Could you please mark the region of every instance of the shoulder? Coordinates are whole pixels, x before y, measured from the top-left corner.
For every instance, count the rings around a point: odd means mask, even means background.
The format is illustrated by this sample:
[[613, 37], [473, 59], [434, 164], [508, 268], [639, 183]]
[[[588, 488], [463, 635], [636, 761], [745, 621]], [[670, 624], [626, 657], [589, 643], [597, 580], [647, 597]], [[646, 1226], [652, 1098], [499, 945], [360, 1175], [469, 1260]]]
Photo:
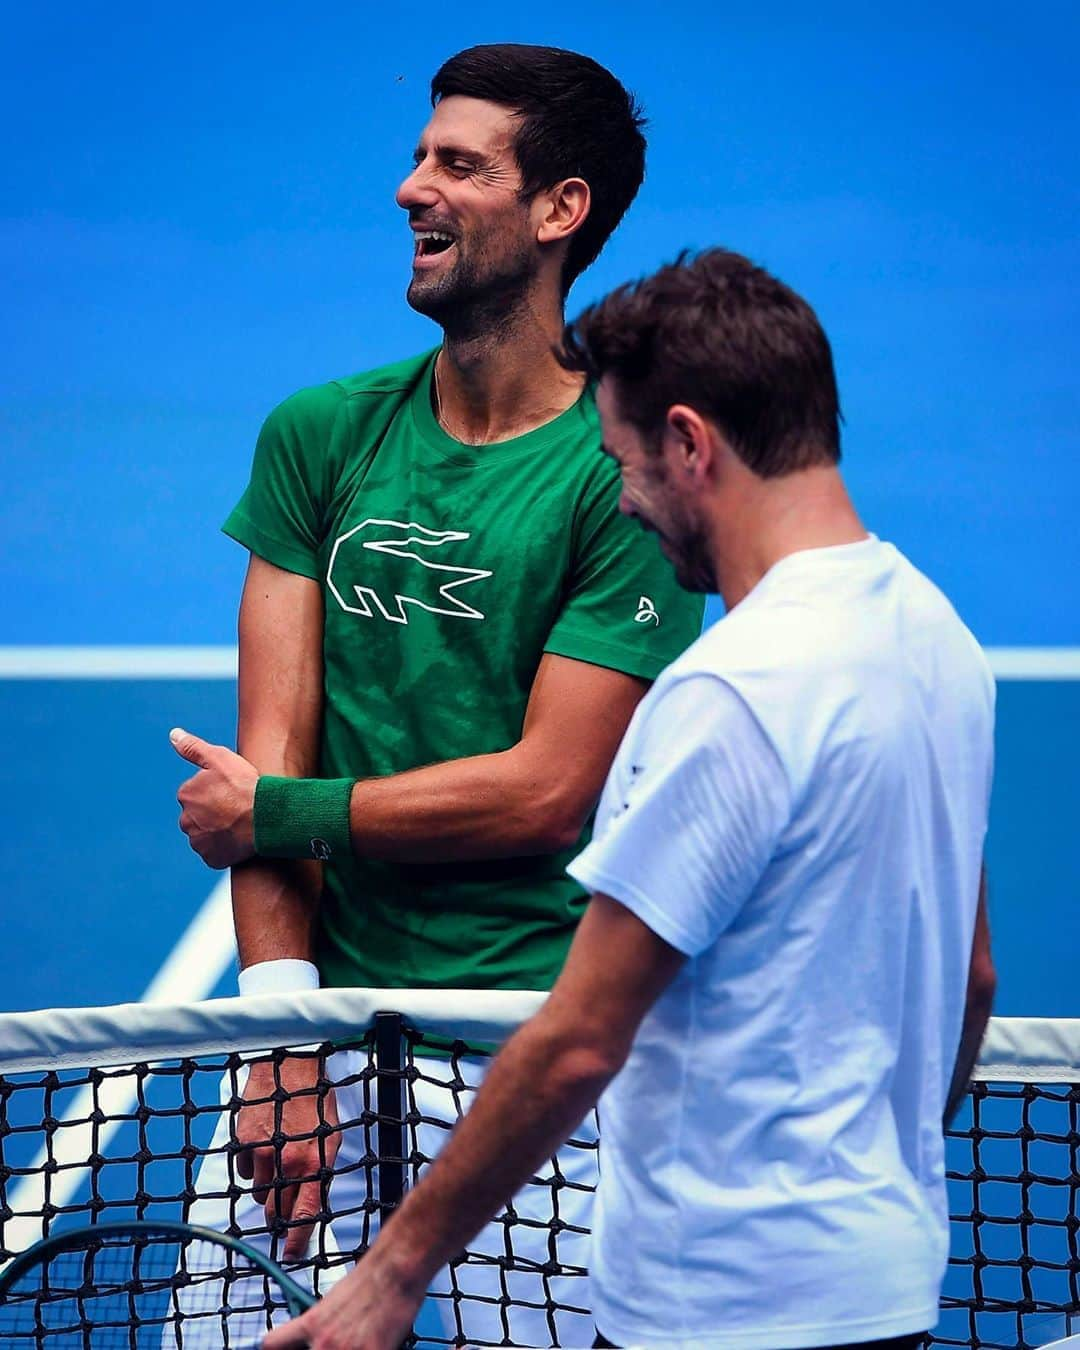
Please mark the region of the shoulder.
[[435, 349], [367, 371], [345, 377], [331, 382], [339, 397], [346, 398], [376, 397], [383, 395], [407, 394], [413, 390], [430, 362]]
[[750, 737], [752, 722], [767, 741], [793, 791], [806, 779], [817, 752], [817, 730], [830, 719], [824, 710], [850, 698], [854, 672], [841, 658], [842, 634], [830, 635], [811, 606], [777, 599], [771, 604], [742, 604], [710, 627], [673, 662], [656, 686], [665, 696], [666, 709], [683, 709], [687, 719], [697, 717], [704, 737], [711, 729], [720, 742], [740, 726]]
[[726, 680], [744, 671], [780, 673], [786, 671], [807, 673], [819, 664], [823, 655], [830, 655], [830, 645], [822, 640], [821, 617], [810, 608], [794, 601], [759, 605], [741, 605], [703, 631], [699, 637], [673, 664], [669, 673], [673, 681], [700, 676]]
[[723, 744], [733, 723], [753, 722], [752, 712], [735, 686], [720, 673], [698, 662], [686, 662], [680, 657], [665, 669], [643, 700], [641, 722], [651, 735], [667, 743], [681, 740], [707, 746], [712, 742]]
[[958, 693], [965, 687], [972, 696], [992, 706], [995, 698], [996, 682], [985, 652], [948, 597], [937, 584], [897, 550], [893, 549], [897, 562], [897, 571], [903, 580], [909, 605], [915, 617], [908, 625], [905, 635], [908, 653], [914, 666], [935, 667], [941, 679]]
[[352, 402], [378, 404], [383, 398], [398, 403], [413, 390], [430, 360], [432, 352], [426, 353], [368, 371], [301, 388], [284, 399], [273, 408], [266, 420], [268, 426], [290, 426], [312, 430], [332, 427], [345, 406]]
[[609, 498], [617, 500], [619, 488], [619, 470], [617, 464], [608, 456], [602, 453], [602, 430], [595, 399], [595, 389], [591, 385], [586, 387], [576, 407], [578, 422], [574, 443], [578, 453], [578, 468], [586, 499]]

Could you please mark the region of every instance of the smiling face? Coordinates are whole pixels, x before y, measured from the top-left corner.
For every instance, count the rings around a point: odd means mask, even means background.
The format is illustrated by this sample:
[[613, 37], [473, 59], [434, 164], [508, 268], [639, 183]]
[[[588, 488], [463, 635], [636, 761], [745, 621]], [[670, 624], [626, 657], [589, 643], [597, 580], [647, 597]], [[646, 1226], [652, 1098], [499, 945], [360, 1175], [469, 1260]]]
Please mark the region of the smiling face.
[[531, 204], [520, 199], [521, 177], [514, 150], [515, 114], [498, 104], [462, 96], [451, 96], [440, 101], [422, 134], [415, 155], [415, 167], [399, 188], [395, 200], [407, 211], [414, 236], [413, 274], [406, 298], [415, 309], [451, 329], [491, 322], [507, 312], [529, 289], [539, 271], [541, 256]]
[[649, 447], [641, 430], [621, 415], [615, 383], [609, 375], [604, 377], [597, 388], [597, 405], [602, 424], [604, 452], [617, 463], [621, 474], [620, 512], [636, 520], [646, 530], [657, 535], [661, 550], [674, 568], [678, 584], [689, 591], [710, 593], [718, 587], [697, 490], [682, 460], [678, 435], [667, 425], [659, 449]]

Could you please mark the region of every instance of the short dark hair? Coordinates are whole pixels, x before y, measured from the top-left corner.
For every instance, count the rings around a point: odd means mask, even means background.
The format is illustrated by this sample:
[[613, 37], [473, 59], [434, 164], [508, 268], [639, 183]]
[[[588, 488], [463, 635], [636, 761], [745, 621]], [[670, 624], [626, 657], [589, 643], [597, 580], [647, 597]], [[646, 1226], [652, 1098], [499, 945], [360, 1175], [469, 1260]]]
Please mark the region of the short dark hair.
[[646, 122], [638, 102], [606, 68], [582, 54], [551, 47], [508, 43], [473, 46], [447, 59], [431, 82], [432, 105], [455, 94], [489, 101], [513, 110], [520, 120], [513, 147], [522, 176], [521, 197], [527, 199], [567, 178], [580, 177], [590, 185], [591, 207], [587, 220], [571, 238], [562, 279], [564, 294], [579, 274], [594, 261], [633, 200], [644, 178], [646, 142], [642, 130]]
[[743, 461], [760, 477], [773, 477], [818, 464], [834, 464], [840, 460], [840, 409], [830, 344], [812, 308], [790, 288], [740, 254], [717, 248], [694, 255], [686, 253], [648, 278], [623, 285], [589, 308], [565, 331], [563, 361], [569, 368], [584, 371], [594, 378], [613, 376], [620, 412], [642, 432], [650, 448], [658, 447], [667, 411], [674, 404], [685, 403], [713, 421]]

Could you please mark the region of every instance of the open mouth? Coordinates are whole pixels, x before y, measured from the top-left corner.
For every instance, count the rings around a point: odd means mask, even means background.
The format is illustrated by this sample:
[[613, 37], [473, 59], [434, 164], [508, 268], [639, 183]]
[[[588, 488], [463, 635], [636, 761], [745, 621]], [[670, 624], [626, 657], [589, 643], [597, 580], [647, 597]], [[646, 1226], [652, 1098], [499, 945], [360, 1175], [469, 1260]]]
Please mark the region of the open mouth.
[[431, 230], [415, 232], [415, 256], [419, 258], [433, 257], [445, 252], [454, 245], [455, 241], [452, 236], [444, 232]]

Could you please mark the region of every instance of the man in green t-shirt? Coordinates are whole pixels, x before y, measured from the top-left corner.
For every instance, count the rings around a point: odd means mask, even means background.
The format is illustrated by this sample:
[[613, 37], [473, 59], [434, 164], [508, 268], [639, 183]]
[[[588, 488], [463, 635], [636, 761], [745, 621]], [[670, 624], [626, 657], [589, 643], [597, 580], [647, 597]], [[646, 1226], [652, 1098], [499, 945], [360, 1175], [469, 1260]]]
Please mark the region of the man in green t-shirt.
[[[593, 394], [556, 359], [568, 286], [598, 253], [635, 195], [645, 167], [641, 115], [632, 98], [611, 74], [587, 58], [557, 49], [503, 45], [472, 48], [448, 60], [432, 81], [433, 112], [397, 198], [415, 235], [409, 303], [444, 330], [440, 349], [375, 371], [301, 391], [275, 409], [260, 434], [250, 483], [224, 529], [252, 552], [240, 613], [239, 756], [177, 730], [173, 744], [201, 770], [180, 790], [182, 829], [211, 866], [231, 866], [242, 992], [343, 985], [548, 989], [559, 972], [586, 897], [563, 869], [587, 839], [591, 815], [618, 742], [649, 682], [699, 633], [703, 603], [679, 589], [656, 544], [619, 513], [618, 470], [602, 453]], [[302, 1252], [320, 1199], [316, 1182], [283, 1192], [288, 1257]], [[236, 1126], [241, 1145], [270, 1138], [274, 1104], [246, 1106]], [[271, 1179], [273, 1149], [250, 1146], [239, 1161], [259, 1192]], [[314, 1097], [286, 1102], [284, 1132], [301, 1135], [313, 1127]], [[317, 1170], [318, 1139], [285, 1159], [297, 1177]], [[313, 1066], [296, 1060], [278, 1070], [291, 1090], [311, 1087]], [[271, 1097], [273, 1068], [253, 1067], [247, 1096]]]

